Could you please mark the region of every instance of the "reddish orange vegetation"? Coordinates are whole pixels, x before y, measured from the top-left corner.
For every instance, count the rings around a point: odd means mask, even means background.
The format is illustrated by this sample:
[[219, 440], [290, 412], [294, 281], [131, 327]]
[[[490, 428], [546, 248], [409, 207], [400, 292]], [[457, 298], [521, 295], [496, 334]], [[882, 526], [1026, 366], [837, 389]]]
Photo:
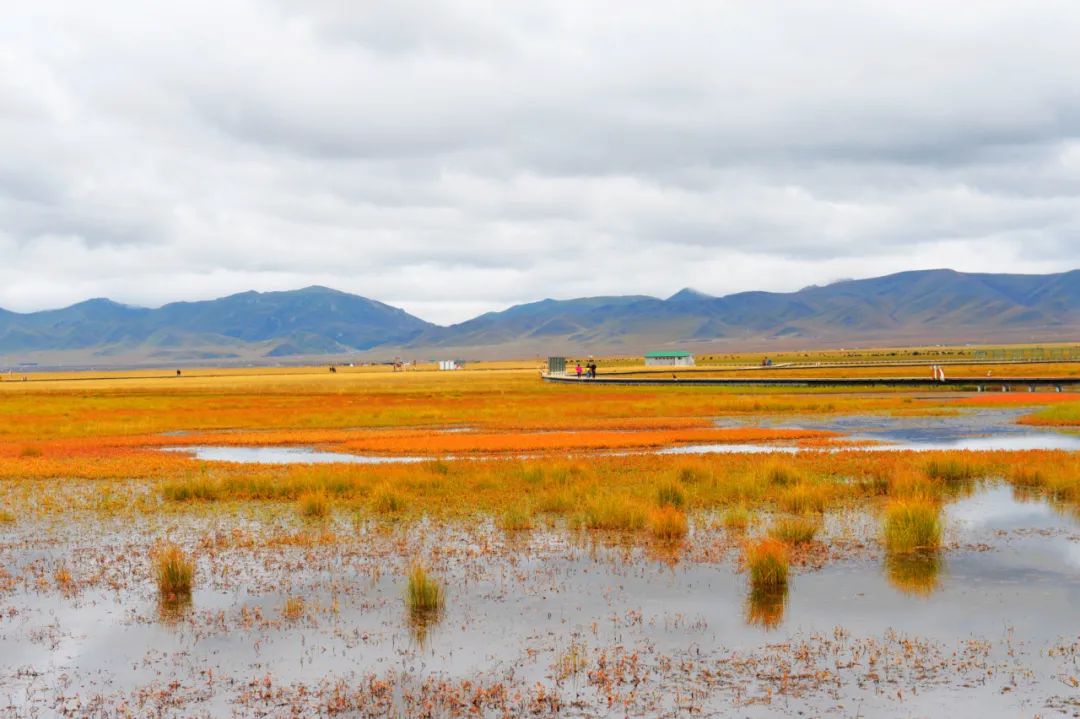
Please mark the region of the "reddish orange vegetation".
[[841, 436], [828, 436], [820, 437], [803, 438], [796, 441], [796, 445], [801, 448], [829, 449], [850, 448], [858, 448], [879, 445], [883, 443], [877, 440], [867, 439], [854, 440], [845, 438]]
[[[540, 384], [535, 374], [458, 374], [431, 376], [356, 378], [300, 377], [244, 382], [232, 377], [186, 385], [156, 380], [123, 385], [107, 383], [96, 389], [10, 385], [0, 391], [0, 494], [32, 494], [18, 479], [160, 481], [163, 494], [178, 505], [191, 501], [292, 500], [306, 491], [325, 491], [340, 509], [356, 506], [368, 510], [377, 487], [391, 486], [400, 496], [403, 514], [497, 512], [525, 503], [535, 512], [569, 513], [606, 499], [598, 493], [616, 493], [636, 507], [650, 507], [659, 484], [675, 480], [686, 488], [687, 507], [814, 505], [833, 504], [879, 496], [934, 496], [944, 485], [927, 477], [924, 465], [935, 455], [859, 452], [675, 457], [637, 453], [654, 448], [687, 443], [784, 442], [825, 449], [843, 445], [843, 439], [828, 432], [781, 429], [712, 427], [716, 418], [883, 411], [908, 413], [937, 412], [955, 405], [955, 395], [872, 394], [742, 390], [569, 387]], [[159, 451], [162, 446], [219, 445], [303, 445], [358, 453], [465, 457], [487, 455], [487, 461], [448, 461], [417, 465], [256, 466], [196, 461], [186, 454]], [[1052, 452], [942, 453], [972, 468], [976, 476], [1019, 476], [1017, 468], [1026, 468], [1025, 484], [1067, 502], [1080, 500], [1075, 457]], [[1004, 401], [1059, 401], [1063, 394], [1003, 394]], [[974, 403], [999, 401], [998, 394], [970, 398]], [[604, 456], [605, 451], [625, 452], [627, 456]], [[466, 427], [472, 432], [439, 431]]]
[[350, 439], [340, 444], [341, 448], [353, 451], [398, 454], [410, 453], [435, 454], [544, 452], [549, 451], [648, 448], [691, 443], [747, 443], [835, 436], [832, 432], [788, 429], [739, 428], [735, 429], [706, 429], [672, 430], [551, 432], [535, 433], [386, 433], [381, 436], [373, 434]]

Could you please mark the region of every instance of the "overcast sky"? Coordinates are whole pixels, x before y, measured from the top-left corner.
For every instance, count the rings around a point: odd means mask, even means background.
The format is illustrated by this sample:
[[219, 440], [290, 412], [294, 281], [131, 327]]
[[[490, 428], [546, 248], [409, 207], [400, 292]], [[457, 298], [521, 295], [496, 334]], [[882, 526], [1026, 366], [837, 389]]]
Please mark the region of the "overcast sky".
[[1080, 267], [1080, 5], [1075, 0], [998, 2], [620, 1], [365, 2], [224, 0], [67, 2], [0, 0], [0, 307], [27, 312], [101, 296], [139, 305], [320, 284], [370, 296], [442, 324], [538, 298], [637, 293], [666, 296], [687, 285], [716, 295], [749, 289], [792, 290], [811, 284], [933, 266], [975, 271], [1052, 272]]

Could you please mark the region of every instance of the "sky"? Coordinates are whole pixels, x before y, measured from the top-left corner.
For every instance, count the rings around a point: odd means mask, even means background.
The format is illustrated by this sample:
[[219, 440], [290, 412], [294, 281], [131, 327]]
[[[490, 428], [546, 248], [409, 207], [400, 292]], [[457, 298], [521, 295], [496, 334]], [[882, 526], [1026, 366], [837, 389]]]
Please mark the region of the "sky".
[[367, 3], [348, 0], [190, 0], [180, 3], [0, 1], [0, 307], [22, 312], [59, 307], [96, 296], [139, 305], [320, 284], [375, 298], [441, 324], [537, 299], [620, 294], [667, 296], [686, 286], [717, 295], [752, 289], [791, 291], [813, 284], [935, 266], [982, 272], [1056, 272], [1080, 267], [1080, 6], [1074, 0], [1001, 2], [765, 0], [690, 2], [498, 0]]

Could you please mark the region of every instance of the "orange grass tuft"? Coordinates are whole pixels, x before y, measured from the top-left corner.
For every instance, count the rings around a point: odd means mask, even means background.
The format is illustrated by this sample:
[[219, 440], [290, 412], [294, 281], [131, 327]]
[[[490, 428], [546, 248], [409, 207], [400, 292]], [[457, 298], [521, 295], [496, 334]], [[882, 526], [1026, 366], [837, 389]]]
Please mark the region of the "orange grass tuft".
[[788, 550], [782, 542], [771, 538], [764, 538], [747, 544], [744, 549], [743, 562], [749, 572], [751, 587], [757, 590], [772, 590], [787, 586], [789, 561]]
[[656, 539], [667, 541], [673, 541], [683, 538], [688, 532], [687, 514], [671, 505], [665, 505], [650, 511], [648, 519], [649, 530]]

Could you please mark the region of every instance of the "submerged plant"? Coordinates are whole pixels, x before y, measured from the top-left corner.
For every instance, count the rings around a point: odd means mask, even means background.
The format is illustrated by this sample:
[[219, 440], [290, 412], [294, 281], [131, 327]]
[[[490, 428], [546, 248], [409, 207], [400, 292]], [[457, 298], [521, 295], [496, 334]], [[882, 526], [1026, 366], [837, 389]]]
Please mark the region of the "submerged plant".
[[287, 598], [282, 610], [282, 616], [289, 620], [295, 620], [300, 618], [306, 613], [306, 601], [301, 597], [295, 596], [291, 596]]
[[588, 659], [587, 648], [583, 642], [573, 639], [565, 651], [559, 653], [555, 662], [555, 675], [557, 680], [561, 681], [576, 675], [588, 666]]
[[76, 584], [72, 575], [65, 565], [61, 564], [54, 572], [54, 580], [58, 588], [65, 593], [71, 593], [76, 589]]

